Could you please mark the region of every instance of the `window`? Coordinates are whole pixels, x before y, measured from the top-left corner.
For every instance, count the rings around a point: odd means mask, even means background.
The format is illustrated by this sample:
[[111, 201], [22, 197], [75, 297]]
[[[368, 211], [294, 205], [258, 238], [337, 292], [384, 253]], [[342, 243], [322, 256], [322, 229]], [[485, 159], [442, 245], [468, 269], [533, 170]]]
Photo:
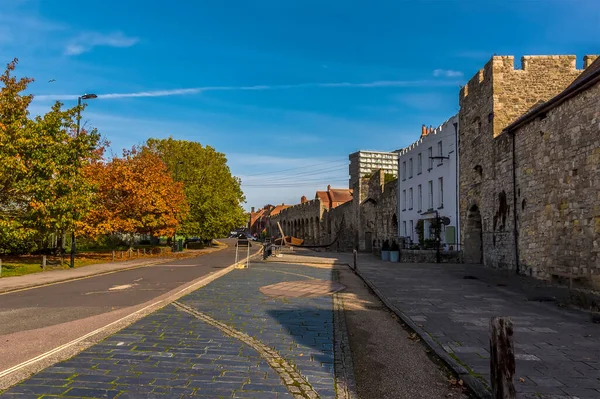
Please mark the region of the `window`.
[[417, 169], [417, 174], [421, 174], [422, 172], [422, 153], [420, 153], [418, 154]]
[[438, 198], [439, 208], [443, 207], [443, 177], [440, 177], [439, 179]]
[[409, 190], [409, 210], [412, 210], [413, 208], [413, 191], [412, 186]]
[[407, 236], [407, 232], [406, 221], [403, 221], [403, 228], [404, 234], [402, 235]]
[[402, 210], [405, 210], [406, 208], [406, 190], [403, 190], [402, 208]]
[[433, 154], [432, 147], [429, 147], [428, 149], [429, 165], [429, 169], [432, 169], [433, 167]]
[[409, 160], [409, 178], [412, 178], [413, 176], [413, 160], [411, 157]]
[[422, 209], [422, 185], [418, 185], [418, 211], [420, 212]]
[[406, 178], [406, 163], [404, 160], [403, 164], [402, 179], [405, 180]]
[[413, 220], [410, 220], [410, 231], [409, 236], [412, 242], [412, 239], [414, 231], [414, 227]]
[[433, 181], [429, 181], [428, 183], [429, 193], [429, 197], [428, 208], [431, 209], [433, 208]]
[[439, 141], [437, 145], [438, 145], [438, 156], [443, 156], [442, 153], [442, 141]]

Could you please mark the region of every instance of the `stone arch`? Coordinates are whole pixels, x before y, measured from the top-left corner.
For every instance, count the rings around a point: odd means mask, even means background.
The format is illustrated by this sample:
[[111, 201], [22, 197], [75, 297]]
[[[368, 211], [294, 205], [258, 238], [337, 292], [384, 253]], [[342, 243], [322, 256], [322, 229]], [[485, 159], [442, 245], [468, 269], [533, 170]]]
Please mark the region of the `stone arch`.
[[314, 232], [313, 230], [314, 238], [314, 242], [315, 244], [319, 244], [320, 238], [320, 225], [318, 217], [315, 217], [314, 220]]
[[465, 228], [464, 245], [463, 252], [464, 250], [464, 259], [465, 263], [475, 263], [482, 264], [484, 259], [483, 254], [483, 234], [481, 213], [479, 208], [475, 203], [468, 209]]

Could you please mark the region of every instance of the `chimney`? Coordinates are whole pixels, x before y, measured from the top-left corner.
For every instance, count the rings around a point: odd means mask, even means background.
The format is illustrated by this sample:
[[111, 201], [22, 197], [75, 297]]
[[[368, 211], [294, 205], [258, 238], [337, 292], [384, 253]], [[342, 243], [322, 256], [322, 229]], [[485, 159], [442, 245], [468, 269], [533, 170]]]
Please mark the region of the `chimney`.
[[429, 128], [429, 133], [432, 133], [434, 129], [433, 128], [431, 124]]
[[423, 124], [422, 127], [422, 131], [421, 136], [426, 136], [428, 133], [426, 125]]
[[308, 201], [306, 196], [302, 196], [301, 199], [301, 203], [304, 203]]
[[330, 191], [331, 189], [331, 185], [328, 185], [327, 187], [327, 191]]
[[251, 207], [251, 213], [254, 213], [255, 211], [255, 207]]

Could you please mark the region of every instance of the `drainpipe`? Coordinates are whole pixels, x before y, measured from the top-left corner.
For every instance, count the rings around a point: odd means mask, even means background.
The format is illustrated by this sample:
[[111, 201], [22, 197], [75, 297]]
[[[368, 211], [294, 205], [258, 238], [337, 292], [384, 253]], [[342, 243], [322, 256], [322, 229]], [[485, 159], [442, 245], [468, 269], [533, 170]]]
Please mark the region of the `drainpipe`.
[[455, 189], [456, 195], [455, 213], [456, 221], [456, 236], [457, 240], [456, 244], [456, 249], [458, 252], [461, 248], [460, 224], [459, 209], [459, 192], [460, 188], [459, 181], [459, 143], [458, 126], [458, 122], [454, 122], [453, 125], [455, 129], [455, 140], [456, 166], [455, 164], [456, 191]]
[[517, 213], [517, 200], [516, 167], [516, 146], [515, 131], [511, 132], [512, 146], [512, 166], [513, 200], [513, 225], [514, 247], [514, 253], [516, 273], [519, 274], [520, 272], [519, 251], [518, 242]]

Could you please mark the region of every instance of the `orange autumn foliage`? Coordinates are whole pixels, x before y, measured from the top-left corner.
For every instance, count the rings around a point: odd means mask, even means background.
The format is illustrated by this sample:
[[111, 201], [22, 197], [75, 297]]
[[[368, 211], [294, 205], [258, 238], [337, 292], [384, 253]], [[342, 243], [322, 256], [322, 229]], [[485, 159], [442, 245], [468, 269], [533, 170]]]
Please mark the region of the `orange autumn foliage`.
[[148, 151], [134, 151], [125, 151], [123, 158], [114, 158], [108, 162], [92, 163], [85, 171], [87, 178], [96, 186], [95, 206], [80, 224], [80, 228], [86, 236], [95, 237], [105, 234], [120, 233], [137, 234], [151, 234], [155, 236], [172, 236], [180, 221], [185, 218], [189, 209], [184, 195], [183, 184], [174, 182], [164, 162], [156, 155]]

